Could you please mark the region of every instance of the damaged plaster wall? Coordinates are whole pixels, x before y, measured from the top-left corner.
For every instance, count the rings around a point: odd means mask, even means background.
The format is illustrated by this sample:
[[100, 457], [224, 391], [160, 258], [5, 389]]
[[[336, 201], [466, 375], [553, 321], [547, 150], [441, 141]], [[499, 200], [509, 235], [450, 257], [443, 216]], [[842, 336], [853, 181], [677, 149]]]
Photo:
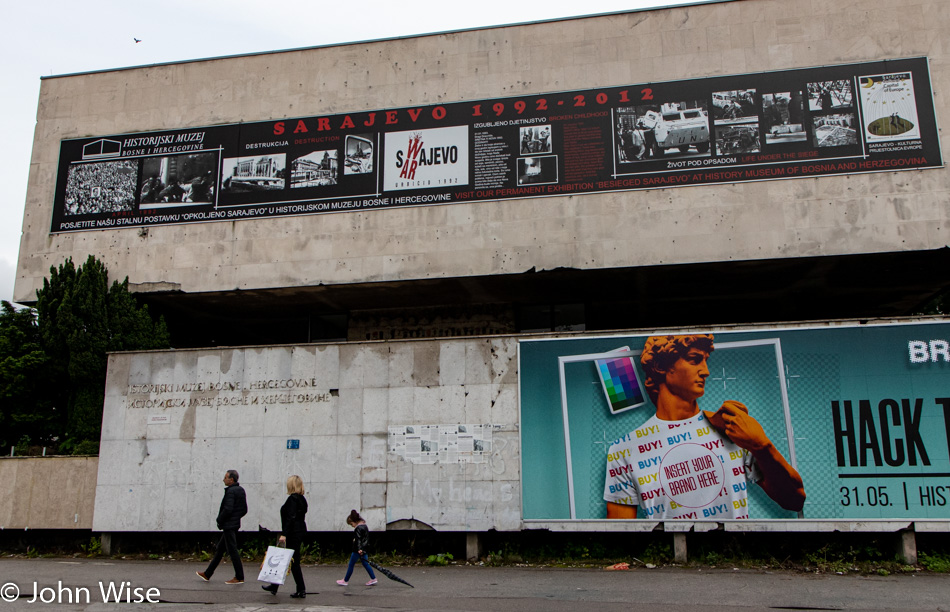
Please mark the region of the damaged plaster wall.
[[[346, 530], [344, 519], [352, 507], [360, 510], [373, 530], [418, 524], [449, 531], [519, 530], [521, 526], [519, 431], [517, 397], [517, 340], [497, 337], [450, 340], [121, 353], [110, 356], [93, 524], [94, 531], [213, 531], [226, 469], [238, 469], [250, 509], [241, 526], [244, 530], [279, 529], [279, 508], [285, 497], [286, 477], [297, 473], [304, 481], [310, 506], [307, 521], [311, 531]], [[389, 450], [386, 440], [391, 427], [461, 424], [490, 425], [492, 447], [473, 461], [442, 456], [430, 463], [418, 463]]]

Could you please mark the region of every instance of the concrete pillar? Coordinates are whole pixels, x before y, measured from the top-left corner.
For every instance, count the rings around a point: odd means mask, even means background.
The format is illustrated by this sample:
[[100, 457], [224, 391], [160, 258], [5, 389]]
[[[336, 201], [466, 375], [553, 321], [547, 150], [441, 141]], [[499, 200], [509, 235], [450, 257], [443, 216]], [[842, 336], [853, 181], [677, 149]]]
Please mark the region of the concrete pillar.
[[466, 559], [479, 559], [483, 554], [483, 545], [481, 535], [480, 533], [466, 533]]
[[912, 530], [899, 531], [898, 548], [897, 553], [900, 559], [906, 564], [913, 565], [917, 563], [917, 553], [915, 532]]
[[686, 533], [679, 532], [673, 534], [674, 544], [674, 559], [676, 563], [683, 564], [687, 563], [687, 550]]
[[105, 556], [112, 556], [112, 537], [110, 533], [102, 533], [100, 536], [101, 553]]

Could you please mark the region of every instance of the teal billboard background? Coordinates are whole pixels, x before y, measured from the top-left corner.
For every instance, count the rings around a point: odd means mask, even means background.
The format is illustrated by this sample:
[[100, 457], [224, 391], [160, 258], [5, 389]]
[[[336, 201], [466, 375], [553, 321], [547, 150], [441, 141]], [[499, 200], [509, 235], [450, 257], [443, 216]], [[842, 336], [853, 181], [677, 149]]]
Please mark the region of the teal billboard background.
[[[714, 332], [716, 348], [707, 361], [710, 372], [699, 407], [713, 413], [726, 399], [743, 402], [784, 457], [796, 466], [803, 479], [806, 498], [802, 519], [950, 519], [950, 323], [940, 322], [758, 330], [753, 332]], [[603, 495], [607, 449], [614, 440], [638, 428], [656, 412], [653, 403], [612, 415], [594, 361], [572, 356], [598, 355], [625, 347], [639, 353], [650, 334], [639, 335], [522, 341], [520, 345], [520, 382], [523, 519], [571, 520], [569, 481], [573, 484], [574, 519], [601, 519], [607, 517]], [[749, 486], [749, 519], [797, 519], [799, 514], [781, 509], [756, 485]], [[559, 358], [564, 358], [564, 391], [569, 436], [565, 438]], [[787, 391], [787, 405], [782, 398], [782, 379]], [[641, 376], [639, 357], [633, 359]]]

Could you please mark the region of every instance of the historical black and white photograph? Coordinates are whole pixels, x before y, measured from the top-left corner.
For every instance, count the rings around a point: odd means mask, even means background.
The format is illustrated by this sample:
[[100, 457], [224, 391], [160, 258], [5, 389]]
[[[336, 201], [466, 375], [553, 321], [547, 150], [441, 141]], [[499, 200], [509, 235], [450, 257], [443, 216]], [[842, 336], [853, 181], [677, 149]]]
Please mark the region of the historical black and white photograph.
[[668, 156], [682, 158], [707, 156], [710, 151], [710, 140], [709, 119], [705, 103], [696, 100], [617, 108], [616, 113], [617, 124], [615, 138], [618, 161], [622, 164], [661, 158]]
[[328, 150], [314, 151], [306, 155], [294, 159], [291, 164], [291, 188], [319, 187], [336, 185], [338, 181], [338, 150]]
[[215, 197], [218, 156], [216, 152], [152, 157], [143, 160], [141, 181], [139, 185], [140, 209], [154, 209], [213, 203]]
[[813, 143], [815, 147], [832, 147], [858, 144], [855, 113], [836, 114], [813, 116], [812, 121]]
[[557, 156], [550, 155], [548, 156], [541, 156], [525, 157], [517, 159], [518, 173], [518, 185], [539, 184], [555, 183], [558, 181], [557, 160]]
[[524, 127], [520, 128], [519, 138], [521, 155], [532, 155], [542, 153], [551, 153], [552, 149], [551, 134], [551, 125], [542, 125], [540, 126]]
[[852, 108], [853, 102], [853, 93], [851, 80], [845, 79], [840, 80], [815, 82], [807, 84], [809, 111], [830, 111], [836, 109]]
[[716, 126], [715, 146], [717, 155], [727, 155], [743, 153], [756, 153], [761, 151], [759, 135], [759, 126], [757, 121], [750, 123], [739, 123]]
[[719, 121], [731, 121], [742, 118], [758, 117], [758, 110], [755, 104], [755, 89], [746, 89], [742, 90], [735, 90], [715, 92], [712, 94], [713, 112], [714, 121], [718, 124]]
[[66, 215], [74, 215], [128, 211], [132, 211], [135, 203], [135, 194], [138, 171], [138, 161], [127, 160], [73, 164], [68, 168], [64, 210]]
[[283, 189], [285, 185], [286, 169], [286, 153], [262, 155], [250, 157], [225, 158], [222, 165], [222, 191], [226, 193], [242, 193], [268, 191]]
[[777, 145], [792, 142], [806, 141], [803, 119], [803, 101], [801, 91], [762, 94], [762, 112], [760, 120], [765, 137], [765, 145]]
[[345, 145], [344, 175], [355, 175], [372, 173], [374, 168], [374, 144], [370, 134], [365, 135], [346, 135]]
[[759, 108], [755, 102], [756, 89], [742, 89], [713, 92], [712, 96], [715, 134], [715, 151], [717, 155], [724, 155], [740, 153], [753, 153], [761, 151], [759, 131]]

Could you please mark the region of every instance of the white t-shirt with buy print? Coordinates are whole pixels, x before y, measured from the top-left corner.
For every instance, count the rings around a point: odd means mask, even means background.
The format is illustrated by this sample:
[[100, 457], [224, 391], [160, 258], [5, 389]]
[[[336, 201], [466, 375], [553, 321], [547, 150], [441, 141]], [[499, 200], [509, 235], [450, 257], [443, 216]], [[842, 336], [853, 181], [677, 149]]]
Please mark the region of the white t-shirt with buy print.
[[654, 416], [638, 429], [615, 441], [608, 450], [604, 496], [605, 501], [639, 507], [638, 517], [661, 520], [676, 519], [748, 519], [747, 485], [761, 478], [751, 453], [739, 447], [713, 427], [701, 410], [698, 415], [682, 421], [664, 421]]

